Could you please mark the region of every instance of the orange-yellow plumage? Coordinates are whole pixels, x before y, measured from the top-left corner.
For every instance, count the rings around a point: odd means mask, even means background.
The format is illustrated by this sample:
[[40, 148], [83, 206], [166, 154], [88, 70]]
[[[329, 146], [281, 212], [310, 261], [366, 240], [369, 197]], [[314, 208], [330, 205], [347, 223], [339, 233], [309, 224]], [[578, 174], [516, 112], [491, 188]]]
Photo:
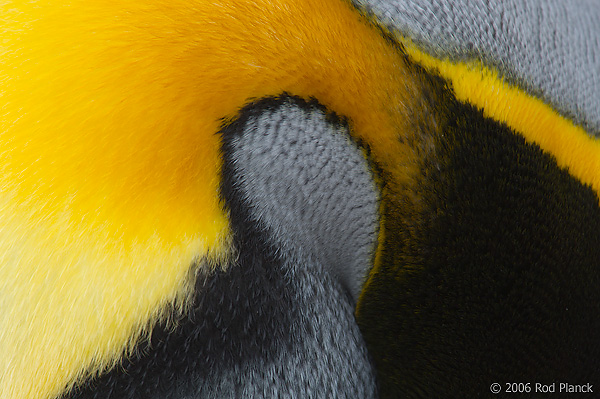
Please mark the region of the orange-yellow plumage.
[[[113, 0], [28, 1], [4, 1], [0, 10], [0, 397], [9, 399], [50, 398], [72, 383], [87, 370], [97, 370], [112, 364], [169, 303], [183, 304], [192, 290], [192, 263], [198, 260], [217, 263], [230, 253], [227, 217], [219, 201], [220, 142], [217, 133], [223, 118], [232, 118], [240, 107], [255, 98], [287, 92], [304, 97], [313, 96], [330, 109], [349, 118], [353, 134], [370, 145], [373, 156], [394, 178], [395, 185], [409, 184], [414, 168], [412, 149], [396, 139], [413, 131], [403, 108], [419, 97], [419, 87], [406, 67], [406, 58], [346, 2], [338, 0], [170, 1]], [[568, 139], [574, 128], [566, 127], [558, 135]], [[561, 119], [546, 107], [550, 119]], [[597, 147], [590, 157], [599, 157]]]
[[223, 117], [231, 117], [249, 100], [286, 91], [302, 96], [314, 95], [324, 104], [352, 118], [357, 131], [380, 137], [372, 144], [393, 159], [397, 130], [382, 97], [399, 103], [405, 77], [397, 71], [402, 57], [346, 3], [337, 1], [130, 1], [126, 2], [76, 0], [39, 2], [12, 1], [2, 4], [2, 30], [0, 144], [1, 151], [0, 282], [0, 398], [36, 398], [53, 396], [86, 368], [97, 369], [111, 364], [168, 302], [185, 299], [191, 288], [191, 263], [208, 256], [214, 261], [227, 255], [228, 225], [218, 199], [220, 158], [218, 130]]
[[558, 165], [565, 168], [582, 182], [589, 185], [600, 195], [600, 142], [588, 134], [585, 130], [562, 116], [542, 102], [501, 80], [497, 73], [486, 68], [479, 62], [467, 62], [453, 63], [447, 60], [438, 60], [422, 52], [413, 44], [405, 40], [407, 51], [418, 63], [439, 74], [449, 81], [458, 100], [472, 104], [483, 111], [486, 116], [504, 123], [524, 136], [529, 142], [537, 144], [545, 151], [555, 157]]

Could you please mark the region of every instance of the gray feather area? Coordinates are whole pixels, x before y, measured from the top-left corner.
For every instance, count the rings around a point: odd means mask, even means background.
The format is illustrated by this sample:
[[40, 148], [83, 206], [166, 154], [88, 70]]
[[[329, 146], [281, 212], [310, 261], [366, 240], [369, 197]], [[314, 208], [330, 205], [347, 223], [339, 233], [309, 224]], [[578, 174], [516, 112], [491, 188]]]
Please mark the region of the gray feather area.
[[[324, 398], [356, 398], [373, 399], [378, 397], [375, 372], [363, 339], [354, 319], [354, 309], [347, 297], [328, 274], [316, 271], [309, 265], [302, 265], [306, 269], [293, 271], [293, 277], [297, 284], [297, 306], [302, 307], [302, 316], [294, 321], [294, 330], [299, 327], [304, 332], [294, 337], [294, 344], [280, 348], [274, 356], [257, 357], [253, 362], [236, 364], [230, 368], [216, 370], [196, 383], [196, 390], [177, 397], [183, 399], [217, 398], [221, 399], [256, 398], [291, 398], [295, 399]], [[293, 265], [288, 265], [292, 268], [299, 269]]]
[[[287, 332], [289, 342], [278, 342], [277, 350], [255, 353], [252, 361], [238, 362], [211, 370], [194, 382], [194, 388], [184, 387], [175, 397], [183, 399], [216, 398], [377, 398], [377, 386], [375, 372], [354, 315], [356, 299], [371, 266], [377, 235], [377, 215], [378, 199], [373, 179], [363, 152], [349, 138], [347, 129], [340, 125], [329, 123], [325, 115], [317, 109], [305, 109], [286, 102], [279, 109], [263, 111], [259, 116], [249, 119], [241, 136], [233, 139], [234, 177], [250, 209], [251, 223], [256, 224], [281, 260], [270, 266], [279, 268], [268, 278], [282, 281], [273, 285], [286, 290], [278, 295], [292, 298], [290, 311], [286, 326], [275, 325]], [[254, 272], [250, 272], [243, 283], [253, 285]], [[260, 333], [268, 336], [275, 332], [267, 330]], [[250, 309], [260, 304], [249, 304]]]
[[317, 110], [309, 112], [289, 104], [271, 112], [266, 112], [248, 121], [245, 134], [234, 141], [239, 184], [251, 205], [251, 214], [254, 223], [267, 231], [286, 256], [294, 257], [296, 263], [315, 262], [333, 275], [356, 302], [372, 262], [378, 227], [378, 195], [368, 163], [361, 149], [350, 139], [346, 128], [329, 124], [324, 114]]
[[376, 17], [384, 26], [413, 40], [426, 51], [434, 56], [456, 60], [480, 60], [499, 71], [508, 81], [521, 87], [550, 104], [561, 113], [586, 129], [591, 134], [600, 135], [600, 1], [596, 0], [353, 0], [357, 7]]

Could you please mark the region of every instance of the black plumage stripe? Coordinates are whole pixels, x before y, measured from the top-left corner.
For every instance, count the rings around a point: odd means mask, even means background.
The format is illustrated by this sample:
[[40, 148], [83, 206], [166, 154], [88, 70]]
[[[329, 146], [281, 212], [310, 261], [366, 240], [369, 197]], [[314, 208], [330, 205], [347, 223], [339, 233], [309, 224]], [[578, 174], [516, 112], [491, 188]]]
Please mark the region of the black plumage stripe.
[[600, 264], [600, 207], [597, 193], [557, 166], [553, 157], [502, 124], [484, 117], [479, 110], [458, 102], [447, 92], [437, 119], [442, 126], [441, 133], [435, 135], [435, 151], [423, 159], [416, 190], [419, 194], [419, 207], [406, 206], [410, 201], [391, 195], [384, 196], [384, 240], [379, 264], [364, 292], [358, 310], [358, 320], [378, 369], [383, 398], [488, 397], [491, 383], [501, 383], [503, 392], [509, 382], [532, 382], [530, 397], [536, 396], [534, 383], [569, 382], [573, 384], [600, 383]]

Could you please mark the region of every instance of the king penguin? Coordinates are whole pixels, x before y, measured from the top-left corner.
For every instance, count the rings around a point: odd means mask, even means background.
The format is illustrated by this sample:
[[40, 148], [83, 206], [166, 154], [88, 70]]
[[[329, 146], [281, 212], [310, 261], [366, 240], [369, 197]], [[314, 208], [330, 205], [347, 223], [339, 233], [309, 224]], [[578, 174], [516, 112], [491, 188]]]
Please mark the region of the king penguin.
[[[535, 396], [536, 383], [600, 384], [600, 143], [600, 116], [592, 112], [599, 96], [562, 96], [562, 86], [538, 70], [567, 81], [579, 77], [556, 73], [553, 63], [517, 62], [513, 55], [541, 52], [557, 37], [537, 35], [539, 49], [515, 39], [506, 55], [489, 44], [472, 49], [419, 30], [411, 13], [436, 16], [443, 31], [447, 9], [457, 15], [451, 39], [484, 40], [495, 23], [476, 25], [494, 13], [477, 14], [467, 0], [442, 1], [445, 6], [406, 10], [395, 0], [222, 0], [38, 1], [8, 0], [0, 5], [0, 396], [9, 399], [392, 398], [478, 397], [513, 390]], [[540, 55], [598, 67], [600, 48], [590, 24], [578, 25], [584, 50]], [[548, 10], [561, 19], [556, 7], [524, 2], [531, 15]], [[599, 74], [581, 71], [598, 88]]]

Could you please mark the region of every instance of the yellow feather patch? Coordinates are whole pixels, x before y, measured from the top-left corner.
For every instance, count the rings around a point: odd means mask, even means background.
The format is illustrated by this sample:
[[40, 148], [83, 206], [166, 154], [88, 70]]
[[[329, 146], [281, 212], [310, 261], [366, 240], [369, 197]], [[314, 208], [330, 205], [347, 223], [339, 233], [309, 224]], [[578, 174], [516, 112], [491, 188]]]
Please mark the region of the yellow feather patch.
[[519, 89], [503, 81], [496, 72], [475, 61], [454, 63], [448, 60], [439, 60], [418, 49], [416, 45], [405, 39], [401, 39], [409, 55], [417, 62], [431, 71], [442, 76], [450, 82], [452, 89], [459, 100], [473, 105], [482, 110], [485, 116], [507, 124], [511, 128], [522, 135], [531, 143], [535, 143], [544, 151], [554, 156], [559, 166], [567, 169], [569, 173], [585, 184], [589, 184], [600, 197], [600, 141], [592, 137], [584, 130], [559, 114], [549, 106]]
[[227, 218], [218, 199], [220, 159], [218, 130], [221, 118], [231, 117], [249, 100], [286, 91], [303, 97], [314, 96], [330, 108], [351, 118], [358, 137], [368, 139], [377, 157], [401, 183], [411, 175], [411, 164], [397, 162], [398, 157], [411, 159], [410, 149], [396, 140], [398, 133], [411, 131], [400, 110], [419, 94], [405, 70], [403, 57], [347, 3], [338, 0], [174, 1], [111, 0], [33, 1], [4, 1], [0, 7], [0, 171], [0, 397], [8, 399], [49, 398], [71, 385], [88, 370], [98, 370], [113, 364], [170, 303], [184, 304], [192, 289], [194, 260], [207, 259], [222, 263], [230, 250]]
[[304, 97], [314, 96], [328, 108], [350, 118], [353, 135], [369, 144], [372, 156], [398, 186], [409, 187], [419, 161], [411, 148], [397, 139], [415, 132], [403, 111], [420, 98], [420, 89], [401, 54], [346, 2], [337, 0], [257, 0], [253, 1], [113, 0], [30, 1], [16, 0], [0, 4], [0, 354], [0, 398], [51, 398], [89, 371], [111, 366], [169, 304], [184, 305], [192, 290], [194, 262], [200, 259], [223, 264], [231, 250], [228, 222], [218, 197], [220, 177], [219, 130], [221, 118], [231, 118], [247, 101], [285, 91]]

